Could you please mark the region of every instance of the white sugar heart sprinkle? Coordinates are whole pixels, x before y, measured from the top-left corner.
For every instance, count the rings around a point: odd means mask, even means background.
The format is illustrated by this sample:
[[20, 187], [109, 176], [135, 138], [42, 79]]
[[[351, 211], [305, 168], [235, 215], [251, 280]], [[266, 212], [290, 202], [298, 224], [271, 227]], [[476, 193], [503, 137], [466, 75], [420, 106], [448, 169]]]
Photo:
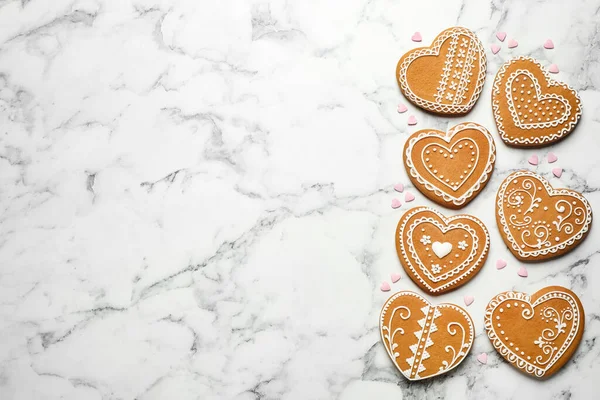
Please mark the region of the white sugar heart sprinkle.
[[493, 54], [497, 54], [500, 50], [501, 49], [499, 45], [494, 44], [491, 46], [491, 50]]
[[521, 266], [517, 272], [517, 274], [521, 277], [528, 277], [528, 272], [526, 268], [522, 266]]
[[554, 73], [558, 73], [559, 71], [559, 69], [557, 65], [555, 64], [551, 64], [548, 69], [549, 72]]
[[392, 275], [391, 273], [391, 279], [392, 283], [396, 283], [397, 282], [401, 279], [401, 275], [397, 273], [393, 273]]
[[411, 40], [415, 42], [420, 42], [422, 41], [422, 37], [420, 32], [416, 32], [412, 35]]
[[394, 185], [394, 190], [398, 192], [402, 193], [404, 189], [404, 185], [401, 183], [397, 183], [399, 184]]
[[474, 301], [474, 297], [469, 295], [465, 295], [467, 296], [464, 296], [464, 302], [466, 306], [470, 306]]
[[412, 125], [416, 125], [417, 123], [416, 117], [414, 115], [410, 115], [412, 116], [409, 116], [407, 123], [412, 126]]
[[499, 40], [503, 42], [505, 39], [507, 35], [506, 32], [498, 32], [497, 31], [496, 36], [498, 39]]
[[411, 193], [407, 191], [405, 195], [405, 200], [406, 202], [410, 202], [414, 200], [415, 198], [415, 196]]
[[563, 170], [562, 168], [553, 168], [552, 171], [553, 175], [559, 178], [562, 176]]
[[384, 292], [387, 292], [391, 290], [391, 288], [388, 282], [383, 282], [380, 287], [380, 290]]
[[529, 164], [534, 165], [538, 165], [539, 161], [538, 156], [536, 155], [532, 155], [528, 160]]
[[549, 152], [547, 158], [548, 163], [553, 163], [557, 161], [558, 159], [558, 158], [553, 152]]
[[511, 48], [516, 48], [518, 46], [518, 42], [514, 39], [510, 39], [508, 43], [508, 47]]
[[396, 209], [400, 207], [401, 205], [401, 201], [395, 198], [393, 200], [392, 198], [391, 207], [394, 209]]
[[544, 43], [543, 47], [546, 49], [554, 49], [554, 45], [552, 40], [551, 39], [547, 39]]
[[487, 364], [487, 362], [488, 358], [487, 353], [482, 353], [477, 356], [477, 360], [482, 364]]
[[404, 104], [400, 103], [397, 108], [397, 112], [399, 113], [403, 113], [407, 111], [408, 110], [406, 106]]
[[507, 266], [507, 262], [506, 261], [502, 259], [498, 259], [496, 263], [496, 268], [499, 270], [505, 268]]

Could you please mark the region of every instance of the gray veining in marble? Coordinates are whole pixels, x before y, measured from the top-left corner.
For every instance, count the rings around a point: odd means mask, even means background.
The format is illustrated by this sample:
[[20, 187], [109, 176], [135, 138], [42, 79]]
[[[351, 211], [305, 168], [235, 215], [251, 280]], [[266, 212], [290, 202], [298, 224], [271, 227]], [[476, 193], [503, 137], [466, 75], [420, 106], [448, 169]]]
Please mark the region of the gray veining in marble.
[[[600, 231], [595, 227], [580, 248], [557, 260], [529, 266], [529, 278], [517, 277], [518, 264], [505, 247], [495, 226], [493, 197], [501, 181], [513, 169], [530, 167], [525, 160], [537, 153], [543, 161], [549, 149], [514, 151], [497, 140], [498, 156], [495, 173], [484, 191], [463, 210], [482, 219], [490, 230], [492, 243], [488, 262], [474, 281], [436, 300], [462, 303], [463, 295], [473, 295], [476, 301], [468, 309], [475, 322], [477, 336], [471, 353], [457, 370], [430, 381], [410, 383], [395, 370], [378, 339], [378, 313], [388, 295], [379, 291], [379, 284], [401, 269], [393, 244], [394, 227], [407, 206], [392, 211], [393, 185], [402, 181], [417, 195], [414, 205], [433, 204], [409, 187], [400, 152], [408, 135], [425, 126], [444, 129], [458, 121], [471, 120], [485, 125], [497, 136], [490, 106], [491, 80], [502, 62], [516, 55], [528, 55], [560, 67], [559, 77], [580, 91], [584, 108], [582, 121], [572, 136], [552, 147], [560, 161], [533, 167], [555, 185], [582, 191], [596, 210], [600, 210], [600, 1], [439, 0], [435, 1], [359, 0], [335, 1], [265, 0], [0, 0], [0, 400], [294, 399], [596, 399], [600, 369]], [[587, 312], [585, 333], [579, 351], [555, 377], [541, 383], [519, 373], [496, 354], [483, 331], [483, 309], [493, 294], [510, 289], [533, 292], [548, 284], [564, 285], [579, 294]], [[434, 117], [410, 106], [405, 115], [395, 111], [402, 98], [393, 75], [398, 58], [415, 44], [409, 38], [418, 30], [428, 44], [441, 29], [458, 24], [476, 31], [489, 53], [488, 77], [481, 98], [470, 115], [457, 119]], [[499, 29], [520, 43], [493, 56], [489, 50]], [[392, 290], [418, 288], [404, 275]], [[488, 365], [480, 365], [474, 357], [481, 352], [489, 353]], [[554, 165], [566, 170], [560, 180], [551, 176]], [[499, 257], [510, 263], [500, 272], [493, 265]], [[542, 43], [551, 37], [557, 48], [544, 51]], [[419, 124], [409, 128], [405, 122], [411, 113]]]

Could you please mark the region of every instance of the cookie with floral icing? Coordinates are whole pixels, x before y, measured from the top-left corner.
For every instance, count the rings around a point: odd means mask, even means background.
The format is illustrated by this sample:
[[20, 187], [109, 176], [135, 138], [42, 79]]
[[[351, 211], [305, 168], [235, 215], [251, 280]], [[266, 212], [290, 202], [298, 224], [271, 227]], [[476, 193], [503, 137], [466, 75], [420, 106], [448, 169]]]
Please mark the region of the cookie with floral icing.
[[478, 219], [469, 215], [458, 215], [450, 217], [446, 217], [435, 210], [427, 207], [416, 207], [407, 211], [400, 220], [397, 227], [395, 240], [397, 252], [401, 263], [410, 278], [423, 290], [432, 295], [438, 295], [457, 288], [465, 284], [477, 274], [485, 262], [488, 253], [490, 242], [488, 231], [484, 224]]
[[382, 309], [380, 317], [380, 331], [383, 344], [392, 361], [399, 371], [408, 379], [412, 381], [424, 379], [443, 374], [458, 366], [464, 359], [471, 349], [474, 338], [474, 329], [472, 319], [466, 311], [457, 305], [447, 303], [433, 305], [420, 295], [410, 291], [403, 291], [395, 294], [388, 299]]
[[519, 259], [523, 261], [538, 261], [557, 257], [571, 250], [583, 241], [589, 232], [592, 221], [592, 212], [590, 204], [581, 194], [569, 189], [554, 189], [547, 180], [530, 171], [518, 171], [509, 175], [503, 182], [498, 191], [496, 199], [496, 219], [501, 234], [510, 251]]
[[574, 130], [581, 117], [582, 111], [581, 103], [578, 93], [567, 85], [551, 78], [538, 61], [528, 57], [519, 57], [505, 63], [497, 73], [492, 90], [492, 103], [495, 120], [502, 140], [509, 145], [519, 147], [539, 147], [551, 144], [562, 139]]
[[584, 331], [584, 310], [579, 298], [571, 291], [561, 286], [549, 286], [529, 296], [525, 293], [508, 291], [494, 297], [487, 306], [484, 320], [487, 334], [496, 350], [510, 363], [523, 372], [540, 379], [548, 378], [559, 370], [572, 356], [580, 342]]
[[482, 126], [475, 123], [470, 122], [457, 125], [445, 132], [433, 129], [419, 130], [409, 137], [405, 144], [404, 151], [404, 164], [410, 178], [414, 185], [426, 196], [439, 204], [452, 208], [461, 208], [470, 202], [485, 186], [491, 176], [496, 156], [496, 149], [492, 135]]
[[484, 48], [478, 37], [471, 30], [461, 27], [452, 27], [441, 32], [436, 38], [430, 47], [423, 47], [412, 50], [403, 55], [397, 65], [396, 76], [400, 89], [406, 98], [416, 105], [428, 111], [439, 114], [454, 115], [464, 114], [470, 111], [479, 97], [485, 80], [487, 63]]

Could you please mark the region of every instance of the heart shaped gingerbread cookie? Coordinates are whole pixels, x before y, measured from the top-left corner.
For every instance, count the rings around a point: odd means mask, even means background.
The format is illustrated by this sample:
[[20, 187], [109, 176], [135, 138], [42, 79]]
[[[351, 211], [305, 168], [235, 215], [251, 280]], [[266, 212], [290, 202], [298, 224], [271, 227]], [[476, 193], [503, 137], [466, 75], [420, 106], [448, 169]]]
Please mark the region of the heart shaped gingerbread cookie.
[[569, 251], [578, 245], [588, 234], [592, 221], [592, 212], [589, 202], [580, 194], [574, 191], [566, 189], [553, 189], [545, 179], [531, 171], [517, 171], [508, 176], [501, 185], [498, 191], [496, 201], [496, 220], [502, 236], [510, 251], [519, 259], [525, 261], [538, 261], [557, 257]]
[[435, 306], [418, 294], [410, 291], [401, 291], [390, 297], [383, 307], [380, 318], [380, 330], [382, 341], [388, 353], [394, 364], [403, 375], [410, 380], [419, 380], [446, 373], [460, 364], [471, 349], [474, 337], [474, 331], [472, 319], [464, 309], [455, 305], [446, 303]]
[[468, 29], [460, 27], [452, 27], [441, 32], [436, 38], [430, 47], [417, 48], [404, 54], [397, 64], [396, 75], [402, 93], [414, 104], [426, 110], [440, 114], [464, 114], [470, 111], [479, 97], [485, 80], [487, 63], [484, 49], [481, 42], [475, 34]]
[[481, 125], [470, 122], [460, 124], [453, 127], [446, 132], [430, 129], [418, 131], [409, 137], [404, 148], [404, 164], [411, 180], [417, 189], [432, 200], [442, 205], [452, 208], [460, 208], [469, 203], [485, 186], [491, 175], [494, 166], [496, 149], [492, 135]]
[[519, 57], [508, 62], [501, 67], [497, 74], [493, 85], [492, 96], [492, 103], [494, 115], [500, 136], [506, 144], [519, 147], [538, 147], [547, 145], [562, 139], [574, 129], [581, 116], [582, 110], [580, 98], [576, 91], [563, 83], [553, 80], [538, 62], [528, 57]]
[[487, 306], [485, 316], [485, 327], [488, 336], [496, 350], [508, 361], [522, 371], [537, 378], [548, 378], [562, 367], [574, 353], [581, 339], [584, 328], [584, 311], [581, 302], [573, 292], [560, 286], [549, 286], [530, 296], [524, 293], [514, 292], [504, 292], [494, 297]]
[[454, 289], [466, 283], [479, 272], [485, 261], [488, 253], [490, 240], [487, 229], [481, 221], [469, 215], [459, 215], [451, 217], [446, 217], [429, 207], [417, 207], [409, 210], [403, 215], [398, 224], [395, 241], [398, 255], [403, 267], [411, 279], [425, 291], [433, 295], [438, 295]]

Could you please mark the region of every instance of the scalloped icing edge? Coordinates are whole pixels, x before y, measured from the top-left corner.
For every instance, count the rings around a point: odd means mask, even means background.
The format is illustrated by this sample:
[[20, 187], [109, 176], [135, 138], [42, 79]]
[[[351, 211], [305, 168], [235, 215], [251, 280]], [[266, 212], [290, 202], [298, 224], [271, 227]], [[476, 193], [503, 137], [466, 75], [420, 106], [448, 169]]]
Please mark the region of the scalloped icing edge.
[[[542, 378], [548, 370], [552, 368], [565, 352], [572, 344], [575, 337], [579, 329], [579, 322], [585, 318], [584, 311], [580, 308], [578, 303], [575, 299], [576, 295], [566, 288], [560, 288], [567, 291], [550, 291], [541, 295], [532, 305], [530, 296], [526, 293], [510, 291], [501, 293], [495, 296], [487, 305], [484, 317], [484, 325], [487, 335], [495, 349], [510, 363], [526, 373], [537, 377]], [[553, 294], [559, 294], [564, 296], [563, 299], [567, 300], [574, 310], [578, 312], [578, 324], [569, 335], [573, 337], [570, 341], [566, 339], [561, 348], [545, 368], [538, 367], [523, 359], [504, 344], [495, 332], [491, 318], [493, 311], [501, 304], [508, 300], [521, 300], [530, 304], [533, 308], [550, 298], [561, 297]]]
[[[558, 81], [552, 78], [544, 67], [536, 60], [530, 57], [524, 56], [519, 56], [504, 63], [496, 75], [492, 88], [492, 106], [494, 118], [497, 128], [502, 140], [506, 143], [514, 145], [523, 145], [540, 146], [558, 141], [572, 132], [581, 118], [583, 107], [579, 93], [566, 83]], [[531, 140], [529, 138], [521, 139], [510, 139], [506, 133], [499, 114], [500, 106], [493, 98], [494, 94], [499, 95], [501, 91], [499, 85], [508, 67], [515, 62], [520, 60], [530, 61], [538, 66], [546, 79], [549, 86], [560, 86], [573, 92], [578, 102], [578, 107], [574, 122], [569, 122], [568, 127], [562, 128], [560, 132], [540, 137], [536, 137]]]
[[[396, 237], [397, 243], [401, 243], [401, 250], [402, 256], [411, 271], [410, 279], [416, 278], [420, 283], [424, 285], [431, 294], [435, 294], [452, 286], [460, 287], [463, 284], [456, 284], [466, 277], [470, 275], [475, 271], [479, 271], [486, 259], [489, 251], [490, 241], [489, 232], [482, 221], [470, 215], [465, 214], [461, 214], [450, 217], [446, 217], [439, 212], [429, 207], [414, 207], [402, 216], [403, 222], [397, 230]], [[457, 219], [468, 219], [478, 224], [485, 233], [485, 242], [480, 256], [467, 271], [456, 278], [445, 284], [435, 288], [431, 287], [428, 283], [423, 280], [421, 276], [416, 270], [408, 258], [401, 238], [407, 222], [413, 216], [422, 211], [429, 211], [435, 214], [447, 225]]]
[[[478, 100], [482, 91], [485, 82], [487, 67], [487, 59], [483, 45], [481, 41], [473, 31], [463, 27], [453, 27], [445, 30], [439, 35], [429, 47], [418, 48], [414, 50], [410, 50], [411, 54], [407, 57], [397, 69], [396, 77], [403, 93], [412, 103], [426, 110], [443, 114], [465, 114], [469, 112]], [[464, 105], [454, 105], [440, 104], [423, 99], [414, 94], [409, 85], [406, 79], [406, 73], [411, 63], [419, 57], [426, 55], [433, 55], [438, 56], [442, 44], [452, 36], [462, 34], [467, 36], [476, 43], [480, 55], [479, 62], [479, 73], [476, 86], [468, 103]]]
[[[481, 125], [471, 122], [456, 125], [452, 127], [446, 132], [435, 130], [423, 132], [417, 137], [410, 139], [404, 155], [406, 164], [409, 170], [409, 174], [414, 178], [429, 191], [434, 193], [437, 197], [441, 197], [446, 203], [451, 203], [456, 206], [461, 207], [469, 203], [487, 183], [490, 177], [494, 167], [496, 158], [496, 149], [494, 139], [488, 130]], [[489, 145], [489, 156], [486, 167], [477, 181], [470, 189], [461, 196], [457, 198], [438, 188], [437, 186], [426, 180], [418, 173], [412, 161], [412, 149], [415, 143], [425, 137], [437, 136], [449, 142], [454, 135], [466, 129], [474, 129], [479, 131], [488, 139]]]

